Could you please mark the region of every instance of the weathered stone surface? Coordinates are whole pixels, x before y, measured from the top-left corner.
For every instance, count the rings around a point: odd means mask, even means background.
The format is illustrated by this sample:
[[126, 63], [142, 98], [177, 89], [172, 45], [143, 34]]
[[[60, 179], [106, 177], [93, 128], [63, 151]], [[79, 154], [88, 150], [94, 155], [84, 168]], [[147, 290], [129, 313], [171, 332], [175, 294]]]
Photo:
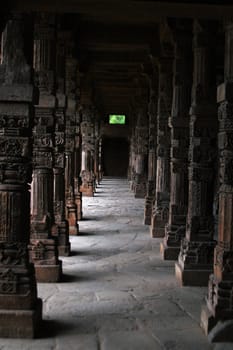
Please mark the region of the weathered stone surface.
[[[53, 56], [49, 54], [54, 49], [55, 31], [55, 19], [54, 15], [40, 13], [35, 16], [34, 47], [34, 59], [35, 81], [40, 93], [39, 104], [35, 106], [35, 121], [33, 131], [33, 174], [32, 189], [31, 212], [31, 227], [30, 258], [35, 265], [37, 281], [45, 282], [48, 276], [49, 281], [58, 281], [57, 271], [61, 272], [61, 263], [58, 259], [57, 241], [52, 236], [52, 230], [57, 230], [54, 219], [53, 174], [53, 148], [55, 144], [54, 135], [54, 111], [56, 99], [54, 92], [54, 77], [55, 73], [53, 65]], [[48, 274], [42, 275], [46, 265], [51, 265]], [[43, 57], [46, 57], [46, 65]], [[40, 265], [44, 265], [43, 270]], [[54, 277], [52, 279], [52, 273], [54, 273]]]
[[[232, 340], [231, 333], [227, 326], [221, 329], [221, 323], [233, 318], [232, 292], [233, 288], [233, 255], [232, 246], [233, 238], [232, 223], [233, 217], [232, 213], [233, 193], [232, 168], [233, 156], [232, 140], [233, 130], [233, 109], [232, 98], [226, 92], [225, 96], [226, 100], [221, 101], [218, 111], [219, 127], [219, 140], [218, 144], [220, 169], [219, 170], [219, 180], [220, 184], [218, 201], [219, 209], [218, 234], [218, 242], [215, 249], [214, 256], [214, 269], [213, 274], [209, 276], [208, 292], [208, 296], [201, 315], [201, 325], [207, 335], [215, 325], [219, 324], [216, 328], [216, 334], [213, 329], [212, 339], [217, 338], [222, 336], [226, 340]], [[225, 66], [224, 68], [226, 85], [230, 84], [228, 87], [232, 85], [232, 68], [233, 56], [232, 54], [233, 22], [226, 23], [225, 30], [226, 39], [225, 44]]]
[[161, 349], [172, 347], [184, 350], [197, 348], [208, 350], [212, 348], [207, 339], [198, 325], [200, 317], [201, 304], [206, 293], [206, 288], [179, 287], [174, 275], [174, 267], [172, 262], [161, 260], [159, 252], [159, 240], [151, 239], [148, 235], [148, 228], [142, 224], [144, 200], [140, 199], [135, 200], [134, 195], [129, 191], [128, 184], [126, 180], [104, 178], [98, 187], [95, 197], [84, 197], [84, 211], [86, 215], [80, 223], [80, 235], [70, 237], [73, 249], [70, 257], [63, 257], [63, 279], [60, 283], [48, 284], [39, 282], [38, 291], [44, 302], [44, 323], [42, 329], [41, 338], [33, 341], [27, 340], [16, 342], [12, 340], [6, 341], [1, 339], [1, 345], [12, 350], [25, 349], [39, 349], [52, 350], [55, 346], [62, 349], [68, 345], [70, 349], [88, 350], [101, 348], [122, 350], [127, 345], [127, 349], [136, 349], [140, 344], [140, 349]]
[[37, 297], [37, 292], [34, 267], [29, 263], [28, 246], [30, 231], [30, 197], [28, 184], [31, 180], [31, 167], [32, 153], [30, 140], [31, 136], [33, 93], [33, 87], [30, 83], [30, 69], [26, 62], [23, 37], [23, 17], [17, 16], [7, 22], [3, 35], [2, 45], [4, 49], [0, 69], [5, 73], [1, 77], [0, 102], [0, 222], [0, 337], [17, 338], [23, 337], [30, 338], [34, 337], [39, 328], [42, 317], [42, 302]]
[[193, 23], [193, 43], [194, 65], [192, 95], [192, 101], [190, 111], [190, 115], [189, 136], [190, 140], [189, 147], [189, 171], [188, 200], [188, 207], [185, 238], [182, 239], [180, 252], [176, 269], [176, 275], [181, 284], [197, 285], [199, 280], [199, 284], [207, 285], [209, 276], [213, 270], [213, 252], [215, 244], [213, 239], [214, 234], [213, 200], [214, 196], [216, 171], [215, 164], [217, 160], [217, 111], [215, 101], [216, 92], [213, 77], [215, 74], [215, 66], [210, 64], [212, 57], [215, 57], [215, 44], [213, 40], [214, 34], [216, 30], [216, 24], [213, 22], [195, 20]]
[[156, 167], [157, 171], [156, 178], [156, 193], [152, 213], [150, 232], [152, 237], [164, 237], [165, 233], [165, 226], [168, 221], [170, 190], [170, 129], [168, 121], [171, 110], [172, 92], [172, 57], [166, 56], [160, 58], [159, 69], [158, 105], [157, 118], [157, 163]]

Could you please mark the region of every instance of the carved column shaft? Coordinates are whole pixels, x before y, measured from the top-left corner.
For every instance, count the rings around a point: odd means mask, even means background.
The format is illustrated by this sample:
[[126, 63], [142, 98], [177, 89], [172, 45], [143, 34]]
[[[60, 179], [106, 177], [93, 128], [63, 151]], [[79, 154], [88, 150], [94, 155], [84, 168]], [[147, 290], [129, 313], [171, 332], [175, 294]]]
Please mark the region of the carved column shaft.
[[100, 135], [100, 125], [98, 120], [96, 120], [95, 125], [95, 155], [94, 168], [96, 183], [96, 185], [100, 183], [101, 177], [100, 168], [101, 170], [100, 164], [101, 166], [101, 153], [100, 144], [101, 140]]
[[137, 122], [135, 132], [136, 143], [135, 162], [135, 184], [134, 188], [135, 198], [144, 198], [146, 194], [146, 190], [147, 170], [146, 165], [148, 154], [148, 119], [147, 108], [143, 106], [139, 106], [137, 112]]
[[186, 219], [188, 204], [188, 157], [189, 135], [189, 112], [191, 92], [191, 32], [189, 36], [189, 26], [178, 22], [173, 32], [175, 43], [175, 56], [173, 68], [174, 69], [173, 84], [173, 98], [171, 114], [169, 121], [171, 129], [171, 169], [170, 202], [168, 224], [165, 229], [165, 237], [160, 247], [161, 253], [164, 259], [169, 260], [176, 260], [179, 254], [181, 238], [185, 236]]
[[84, 196], [94, 196], [94, 185], [95, 181], [94, 166], [95, 144], [94, 123], [93, 109], [89, 106], [84, 106], [82, 110], [81, 134], [82, 136], [82, 166], [81, 171], [82, 183], [81, 190]]
[[213, 206], [214, 180], [214, 166], [216, 163], [216, 148], [217, 122], [215, 96], [215, 80], [216, 74], [214, 60], [215, 54], [213, 41], [215, 28], [215, 23], [194, 21], [194, 35], [193, 39], [194, 65], [192, 102], [190, 113], [190, 135], [189, 156], [190, 160], [189, 169], [189, 196], [188, 211], [186, 229], [186, 237], [182, 240], [181, 249], [179, 256], [179, 261], [176, 265], [176, 275], [180, 283], [187, 285], [206, 285], [213, 266], [213, 252], [215, 244], [213, 240], [214, 229]]
[[52, 237], [52, 232], [56, 233], [57, 228], [54, 220], [53, 181], [53, 169], [54, 161], [53, 157], [54, 135], [54, 115], [56, 104], [56, 99], [54, 93], [54, 89], [55, 83], [54, 79], [55, 71], [54, 73], [55, 27], [55, 16], [47, 14], [38, 14], [35, 16], [34, 45], [34, 59], [35, 81], [39, 91], [39, 102], [35, 107], [35, 125], [33, 129], [33, 171], [32, 192], [31, 235], [30, 256], [35, 265], [37, 280], [41, 282], [55, 282], [59, 280], [61, 276], [61, 261], [58, 260], [58, 248], [57, 240]]
[[165, 233], [165, 228], [168, 218], [170, 183], [170, 129], [168, 125], [168, 121], [171, 111], [172, 87], [172, 62], [171, 58], [161, 58], [159, 66], [159, 77], [158, 100], [157, 127], [157, 160], [156, 189], [155, 202], [154, 204], [150, 230], [152, 237], [163, 237]]
[[77, 104], [76, 99], [76, 76], [78, 69], [77, 61], [71, 56], [66, 57], [66, 83], [65, 81], [67, 99], [66, 118], [66, 142], [65, 147], [66, 163], [65, 176], [66, 182], [65, 186], [66, 196], [66, 217], [68, 221], [69, 225], [69, 233], [72, 235], [77, 235], [79, 230], [77, 219], [78, 221], [77, 206], [75, 200], [74, 178], [75, 172], [75, 159], [76, 125]]
[[30, 232], [30, 197], [28, 184], [31, 180], [31, 171], [32, 151], [31, 144], [32, 122], [32, 105], [34, 96], [31, 81], [31, 71], [24, 56], [23, 27], [23, 17], [15, 17], [9, 20], [3, 33], [3, 38], [1, 48], [2, 63], [0, 67], [0, 183], [0, 310], [0, 337], [20, 337], [33, 338], [42, 318], [42, 302], [37, 296], [34, 266], [29, 263], [28, 245]]
[[83, 216], [82, 205], [82, 192], [80, 191], [81, 185], [81, 179], [80, 175], [81, 171], [81, 125], [80, 127], [81, 121], [81, 117], [80, 113], [76, 113], [76, 126], [75, 131], [76, 129], [75, 136], [75, 143], [74, 158], [74, 183], [75, 201], [77, 208], [77, 212], [78, 220], [81, 220]]
[[[157, 161], [156, 157], [157, 135], [157, 125], [156, 121], [157, 113], [157, 101], [158, 97], [157, 93], [157, 89], [155, 90], [151, 88], [150, 100], [149, 105], [148, 111], [149, 117], [149, 142], [148, 149], [149, 147], [148, 154], [148, 175], [147, 188], [147, 192], [145, 200], [144, 221], [145, 225], [150, 225], [151, 222], [153, 203], [155, 195], [156, 175], [156, 167]], [[153, 78], [155, 81], [156, 77], [154, 75]], [[154, 81], [152, 84], [156, 84]]]
[[129, 171], [128, 175], [130, 186], [130, 190], [133, 191], [134, 191], [135, 179], [135, 168], [136, 150], [136, 141], [135, 132], [135, 128], [136, 127], [132, 128], [132, 134], [130, 140], [130, 147], [129, 164]]
[[[218, 145], [220, 160], [220, 171], [219, 206], [218, 241], [214, 255], [214, 274], [210, 275], [209, 280], [207, 304], [202, 310], [201, 321], [202, 326], [207, 334], [220, 320], [222, 324], [222, 336], [225, 341], [232, 338], [226, 327], [224, 332], [224, 321], [233, 319], [233, 306], [232, 302], [233, 288], [233, 209], [233, 117], [233, 26], [233, 22], [228, 22], [225, 27], [225, 76], [224, 83], [218, 87], [217, 100], [219, 104], [218, 114], [219, 124]], [[218, 336], [217, 331], [214, 335]]]
[[55, 111], [55, 127], [54, 150], [54, 184], [53, 188], [54, 192], [54, 213], [55, 223], [57, 227], [57, 232], [58, 250], [60, 256], [69, 256], [70, 252], [69, 231], [68, 221], [66, 220], [65, 213], [65, 111], [67, 100], [65, 94], [65, 70], [66, 36], [64, 32], [58, 32], [57, 35], [56, 60], [56, 81], [57, 89], [56, 93], [57, 105]]

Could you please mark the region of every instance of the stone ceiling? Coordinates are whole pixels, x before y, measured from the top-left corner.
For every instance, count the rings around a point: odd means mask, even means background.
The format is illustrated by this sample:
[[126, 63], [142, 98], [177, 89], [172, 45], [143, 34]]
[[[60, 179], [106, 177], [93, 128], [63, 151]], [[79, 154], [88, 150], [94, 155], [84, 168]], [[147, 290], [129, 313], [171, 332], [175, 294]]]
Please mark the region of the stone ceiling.
[[66, 21], [75, 34], [76, 38], [76, 50], [80, 65], [80, 69], [83, 79], [93, 90], [95, 103], [102, 114], [115, 113], [128, 113], [131, 103], [138, 97], [138, 78], [143, 76], [145, 66], [150, 62], [151, 58], [159, 55], [161, 28], [166, 18], [170, 17], [187, 18], [197, 17], [206, 18], [225, 18], [233, 13], [232, 6], [228, 5], [231, 1], [166, 1], [115, 0], [40, 0], [9, 0], [8, 5], [10, 9], [21, 11], [49, 11], [59, 13], [65, 13]]

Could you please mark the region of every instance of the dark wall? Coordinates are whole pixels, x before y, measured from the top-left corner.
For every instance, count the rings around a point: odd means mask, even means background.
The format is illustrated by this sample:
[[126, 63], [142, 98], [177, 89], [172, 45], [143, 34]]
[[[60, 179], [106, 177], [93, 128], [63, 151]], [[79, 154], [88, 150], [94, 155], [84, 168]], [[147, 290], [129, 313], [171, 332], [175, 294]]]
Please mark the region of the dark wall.
[[126, 177], [127, 175], [129, 156], [129, 147], [127, 139], [123, 138], [104, 138], [103, 141], [103, 165], [104, 175], [107, 176], [113, 176]]

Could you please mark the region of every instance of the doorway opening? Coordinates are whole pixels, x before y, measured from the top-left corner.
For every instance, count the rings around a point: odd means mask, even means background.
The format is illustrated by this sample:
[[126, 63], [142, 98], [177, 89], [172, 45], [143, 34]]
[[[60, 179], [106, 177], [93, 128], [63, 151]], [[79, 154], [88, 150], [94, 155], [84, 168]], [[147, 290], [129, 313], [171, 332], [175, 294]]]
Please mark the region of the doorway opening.
[[115, 137], [117, 138], [103, 138], [103, 170], [105, 176], [122, 177], [127, 177], [128, 166], [129, 158], [129, 146], [127, 138], [121, 138]]

